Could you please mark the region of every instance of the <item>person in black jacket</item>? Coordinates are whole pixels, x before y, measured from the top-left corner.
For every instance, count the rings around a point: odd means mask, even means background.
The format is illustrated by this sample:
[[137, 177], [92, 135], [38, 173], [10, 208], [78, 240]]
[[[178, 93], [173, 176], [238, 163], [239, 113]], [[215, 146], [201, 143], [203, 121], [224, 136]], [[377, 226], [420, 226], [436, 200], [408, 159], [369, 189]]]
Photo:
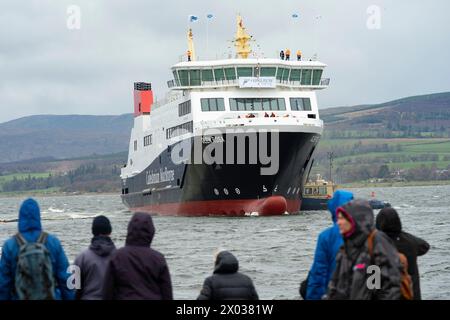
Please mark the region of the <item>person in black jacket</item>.
[[258, 300], [258, 296], [252, 281], [248, 276], [238, 272], [238, 261], [234, 255], [227, 251], [222, 251], [217, 256], [215, 263], [215, 269], [213, 275], [205, 279], [203, 287], [197, 300]]
[[[336, 267], [328, 287], [328, 299], [333, 300], [399, 300], [401, 296], [400, 286], [401, 274], [401, 265], [397, 250], [387, 235], [380, 231], [373, 233], [375, 229], [373, 211], [369, 203], [364, 200], [354, 200], [337, 209], [338, 220], [337, 224], [345, 242], [336, 256]], [[379, 268], [379, 286], [369, 286], [369, 277], [376, 274], [368, 268], [374, 265]], [[372, 254], [369, 253], [368, 242], [369, 236], [373, 237], [373, 247]]]
[[420, 277], [417, 262], [417, 257], [426, 254], [431, 246], [424, 240], [402, 231], [402, 226], [400, 218], [396, 210], [392, 208], [384, 208], [378, 213], [376, 220], [376, 228], [386, 233], [391, 238], [399, 252], [405, 255], [408, 261], [408, 272], [412, 279], [413, 284], [414, 300], [421, 300]]
[[171, 280], [169, 270], [165, 259], [163, 255], [157, 251], [150, 248], [155, 232], [152, 217], [146, 213], [135, 213], [129, 223], [125, 247], [118, 249], [112, 256], [106, 271], [103, 289], [103, 300], [173, 300]]

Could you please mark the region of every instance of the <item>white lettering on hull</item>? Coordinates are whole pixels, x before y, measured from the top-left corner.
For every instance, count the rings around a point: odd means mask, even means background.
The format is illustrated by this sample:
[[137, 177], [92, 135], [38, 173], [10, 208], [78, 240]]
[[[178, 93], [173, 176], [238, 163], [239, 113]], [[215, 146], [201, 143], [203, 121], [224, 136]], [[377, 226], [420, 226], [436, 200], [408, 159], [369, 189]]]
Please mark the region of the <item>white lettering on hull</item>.
[[169, 182], [174, 180], [175, 176], [175, 174], [174, 170], [168, 170], [165, 166], [163, 170], [162, 167], [159, 171], [155, 172], [152, 170], [147, 171], [146, 174], [146, 184], [149, 185], [165, 182]]

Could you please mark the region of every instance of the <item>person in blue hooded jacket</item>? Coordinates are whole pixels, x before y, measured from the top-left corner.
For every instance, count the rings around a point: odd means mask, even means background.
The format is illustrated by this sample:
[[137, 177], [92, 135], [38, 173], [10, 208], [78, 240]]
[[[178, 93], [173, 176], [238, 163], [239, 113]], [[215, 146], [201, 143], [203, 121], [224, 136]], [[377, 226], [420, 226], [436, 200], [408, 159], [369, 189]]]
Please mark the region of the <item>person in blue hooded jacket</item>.
[[[70, 290], [67, 286], [67, 280], [70, 275], [67, 271], [69, 264], [61, 244], [59, 240], [54, 236], [49, 234], [45, 243], [45, 245], [49, 252], [51, 257], [53, 271], [55, 279], [55, 299], [72, 300], [75, 296], [75, 290]], [[19, 246], [15, 237], [12, 237], [5, 242], [2, 249], [2, 254], [0, 262], [0, 300], [14, 300], [18, 298], [15, 293], [15, 278]], [[22, 204], [19, 212], [18, 227], [20, 234], [24, 237], [27, 242], [36, 242], [41, 234], [42, 230], [40, 215], [40, 210], [37, 202], [32, 199], [27, 199]]]
[[343, 242], [343, 240], [338, 227], [336, 223], [337, 221], [336, 211], [338, 207], [342, 206], [354, 199], [353, 193], [339, 189], [328, 202], [328, 208], [331, 214], [333, 226], [326, 229], [319, 234], [315, 252], [314, 261], [308, 276], [306, 296], [306, 300], [319, 300], [326, 294], [328, 285], [329, 282], [336, 266], [336, 256]]

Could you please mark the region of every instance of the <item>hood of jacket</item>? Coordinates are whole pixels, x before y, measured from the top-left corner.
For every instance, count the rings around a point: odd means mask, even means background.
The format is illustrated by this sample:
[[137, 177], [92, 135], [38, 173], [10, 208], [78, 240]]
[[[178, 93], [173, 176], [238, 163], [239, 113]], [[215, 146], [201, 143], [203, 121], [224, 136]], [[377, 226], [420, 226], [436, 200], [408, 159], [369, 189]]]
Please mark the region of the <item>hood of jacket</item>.
[[38, 204], [35, 200], [30, 198], [24, 201], [20, 207], [18, 223], [18, 229], [20, 233], [23, 233], [35, 231], [40, 231], [42, 230], [40, 214], [40, 209]]
[[100, 236], [96, 236], [92, 238], [90, 247], [88, 248], [91, 250], [96, 254], [101, 257], [105, 257], [111, 254], [112, 251], [115, 250], [115, 246], [113, 242], [110, 237], [101, 235]]
[[332, 198], [327, 202], [328, 209], [331, 214], [332, 219], [333, 223], [337, 223], [337, 216], [336, 209], [340, 207], [351, 201], [354, 197], [353, 193], [348, 191], [342, 190], [338, 190], [334, 193], [333, 198]]
[[357, 199], [350, 202], [343, 206], [338, 208], [336, 212], [343, 214], [347, 220], [352, 221], [354, 226], [354, 230], [346, 236], [344, 234], [344, 238], [345, 242], [348, 239], [352, 241], [358, 241], [357, 245], [362, 244], [358, 242], [362, 242], [365, 241], [374, 228], [374, 217], [373, 210], [370, 205], [368, 201], [362, 200]]
[[128, 230], [126, 240], [126, 245], [133, 246], [144, 246], [149, 247], [153, 239], [155, 232], [153, 221], [151, 216], [147, 213], [138, 212], [134, 214], [130, 221], [128, 225]]
[[378, 214], [376, 218], [376, 228], [384, 232], [390, 236], [398, 236], [402, 231], [402, 226], [400, 218], [396, 210], [392, 208], [383, 208]]
[[227, 251], [223, 251], [218, 254], [215, 262], [215, 266], [214, 273], [224, 274], [229, 273], [234, 273], [238, 271], [239, 267], [238, 261], [236, 257], [231, 253]]

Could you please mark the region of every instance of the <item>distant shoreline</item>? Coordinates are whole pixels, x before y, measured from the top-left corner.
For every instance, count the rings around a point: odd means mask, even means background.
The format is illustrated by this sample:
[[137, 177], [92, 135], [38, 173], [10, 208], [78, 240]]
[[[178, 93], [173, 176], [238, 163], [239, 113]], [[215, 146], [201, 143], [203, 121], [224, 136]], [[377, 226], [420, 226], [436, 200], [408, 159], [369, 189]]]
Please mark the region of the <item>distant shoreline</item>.
[[120, 192], [116, 193], [110, 192], [77, 192], [73, 193], [59, 192], [53, 192], [45, 193], [37, 191], [31, 191], [29, 192], [19, 192], [15, 193], [11, 192], [5, 193], [0, 192], [0, 199], [3, 198], [14, 198], [25, 197], [23, 198], [30, 197], [62, 197], [85, 196], [92, 196], [99, 195], [97, 196], [111, 195], [115, 195], [120, 196]]
[[374, 183], [364, 182], [346, 183], [342, 184], [338, 184], [338, 188], [346, 188], [350, 189], [359, 188], [367, 188], [374, 187], [372, 188], [387, 187], [410, 187], [433, 186], [441, 186], [450, 185], [450, 180], [444, 180], [440, 181], [422, 181], [400, 182], [378, 182]]
[[[338, 184], [338, 189], [374, 188], [389, 187], [410, 187], [433, 186], [441, 186], [450, 185], [450, 180], [444, 180], [442, 181], [422, 181], [400, 182], [379, 182], [377, 183], [361, 182]], [[112, 195], [120, 196], [120, 191], [116, 193], [112, 192], [50, 192], [46, 193], [45, 190], [33, 190], [35, 191], [23, 192], [18, 192], [16, 193], [12, 192], [4, 193], [0, 192], [0, 198], [39, 197], [61, 197], [84, 196], [93, 196], [97, 195], [101, 196], [108, 195]]]

